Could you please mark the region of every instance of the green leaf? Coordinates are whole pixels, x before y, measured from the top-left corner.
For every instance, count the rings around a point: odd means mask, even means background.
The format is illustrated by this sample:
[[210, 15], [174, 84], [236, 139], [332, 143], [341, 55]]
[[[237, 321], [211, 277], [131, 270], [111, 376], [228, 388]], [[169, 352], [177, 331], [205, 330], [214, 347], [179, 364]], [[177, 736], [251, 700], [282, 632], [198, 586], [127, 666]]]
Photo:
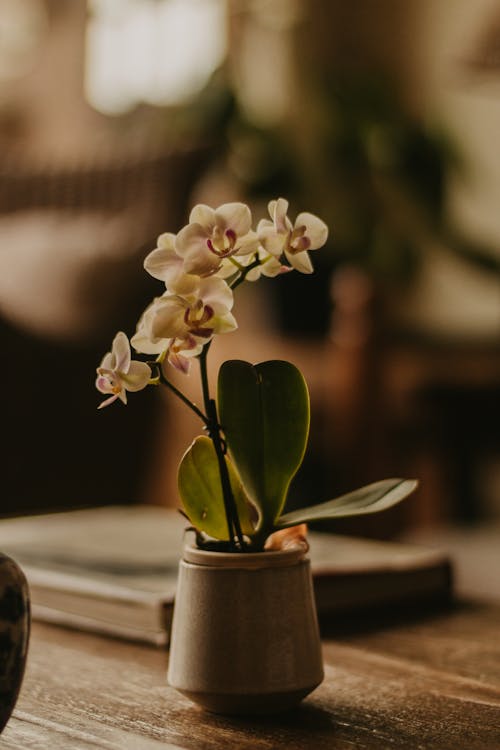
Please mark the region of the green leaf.
[[281, 516], [276, 523], [276, 529], [289, 527], [304, 523], [334, 518], [348, 517], [379, 512], [394, 506], [415, 490], [418, 485], [418, 481], [413, 479], [392, 478], [379, 481], [363, 487], [334, 499], [315, 505], [290, 512]]
[[[217, 457], [212, 441], [207, 436], [199, 436], [194, 441], [181, 460], [178, 473], [178, 487], [186, 514], [194, 527], [216, 539], [228, 540], [229, 538]], [[251, 507], [236, 471], [230, 460], [226, 457], [231, 485], [243, 533], [251, 536], [254, 532], [254, 527], [251, 521]]]
[[309, 430], [309, 398], [306, 384], [300, 371], [289, 362], [274, 360], [255, 365], [239, 360], [229, 360], [220, 367], [218, 382], [218, 401], [219, 415], [230, 453], [247, 492], [259, 510], [260, 516], [259, 530], [271, 529], [284, 506], [290, 482], [303, 461]]

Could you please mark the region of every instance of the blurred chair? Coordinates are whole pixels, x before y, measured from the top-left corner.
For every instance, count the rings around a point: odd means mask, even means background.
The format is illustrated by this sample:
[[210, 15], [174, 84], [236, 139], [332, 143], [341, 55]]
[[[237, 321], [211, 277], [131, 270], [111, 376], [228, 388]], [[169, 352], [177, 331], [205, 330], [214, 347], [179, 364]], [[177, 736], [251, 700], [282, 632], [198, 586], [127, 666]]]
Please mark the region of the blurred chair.
[[338, 276], [333, 287], [334, 307], [328, 360], [329, 382], [325, 391], [325, 460], [331, 464], [331, 481], [341, 491], [390, 475], [415, 476], [421, 480], [420, 490], [385, 519], [370, 518], [354, 526], [370, 535], [397, 533], [406, 526], [423, 527], [446, 523], [475, 523], [495, 514], [486, 480], [487, 463], [500, 462], [500, 343], [498, 338], [448, 338], [405, 328], [377, 300], [367, 280], [355, 270]]
[[[426, 501], [420, 511], [415, 506], [414, 519], [419, 525], [433, 525], [446, 522], [468, 524], [484, 521], [500, 512], [499, 500], [491, 497], [496, 491], [488, 483], [488, 464], [500, 461], [500, 347], [493, 342], [488, 346], [471, 342], [441, 343], [429, 339], [395, 347], [389, 352], [386, 366], [393, 381], [399, 371], [406, 407], [394, 413], [390, 422], [393, 442], [407, 451], [408, 457], [428, 478], [430, 486], [423, 489], [421, 499]], [[401, 375], [405, 370], [410, 376], [405, 385]]]
[[132, 335], [138, 317], [158, 289], [141, 265], [160, 233], [184, 223], [189, 193], [203, 163], [203, 153], [195, 148], [161, 153], [124, 153], [111, 150], [71, 165], [31, 164], [17, 154], [6, 155], [0, 167], [0, 343], [2, 352], [1, 409], [6, 447], [2, 456], [2, 514], [140, 500], [147, 491], [148, 474], [155, 451], [155, 436], [160, 417], [156, 389], [150, 389], [127, 405], [98, 412], [99, 395], [94, 388], [95, 370], [119, 328]]

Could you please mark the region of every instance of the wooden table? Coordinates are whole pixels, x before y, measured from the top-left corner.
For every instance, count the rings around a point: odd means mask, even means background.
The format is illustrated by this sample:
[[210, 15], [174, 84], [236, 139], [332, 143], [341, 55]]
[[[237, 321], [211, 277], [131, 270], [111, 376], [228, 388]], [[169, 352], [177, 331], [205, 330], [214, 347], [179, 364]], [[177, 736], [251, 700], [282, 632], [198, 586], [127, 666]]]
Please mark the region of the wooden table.
[[371, 628], [357, 633], [352, 629], [324, 637], [325, 681], [294, 713], [256, 720], [229, 718], [203, 713], [165, 684], [167, 653], [153, 648], [37, 624], [33, 628], [27, 671], [17, 707], [0, 739], [1, 750], [10, 748], [64, 750], [156, 750], [160, 748], [192, 750], [327, 749], [363, 750], [369, 748], [455, 750], [459, 748], [493, 750], [500, 748], [500, 605], [460, 604], [441, 612]]

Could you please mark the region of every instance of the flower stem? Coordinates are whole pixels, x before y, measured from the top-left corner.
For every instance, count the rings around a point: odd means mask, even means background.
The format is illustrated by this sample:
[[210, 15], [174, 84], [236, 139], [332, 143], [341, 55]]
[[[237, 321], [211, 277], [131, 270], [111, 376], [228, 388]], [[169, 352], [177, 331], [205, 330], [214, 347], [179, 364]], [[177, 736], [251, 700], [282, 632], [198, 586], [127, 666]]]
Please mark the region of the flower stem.
[[209, 427], [210, 421], [209, 417], [207, 416], [192, 402], [175, 386], [166, 378], [160, 370], [160, 382], [167, 387], [181, 400], [204, 422], [205, 426]]
[[257, 256], [252, 263], [245, 267], [240, 266], [240, 270], [241, 270], [240, 274], [232, 284], [230, 284], [230, 288], [234, 291], [240, 284], [244, 282], [247, 275], [250, 271], [259, 266], [263, 264]]
[[207, 368], [207, 357], [209, 345], [206, 345], [199, 356], [202, 389], [205, 409], [209, 418], [208, 425], [208, 432], [214, 446], [219, 468], [223, 499], [230, 544], [234, 545], [234, 537], [236, 536], [240, 549], [244, 549], [245, 544], [230, 481], [225, 455], [225, 448], [221, 435], [221, 429], [218, 418], [215, 400], [210, 398]]

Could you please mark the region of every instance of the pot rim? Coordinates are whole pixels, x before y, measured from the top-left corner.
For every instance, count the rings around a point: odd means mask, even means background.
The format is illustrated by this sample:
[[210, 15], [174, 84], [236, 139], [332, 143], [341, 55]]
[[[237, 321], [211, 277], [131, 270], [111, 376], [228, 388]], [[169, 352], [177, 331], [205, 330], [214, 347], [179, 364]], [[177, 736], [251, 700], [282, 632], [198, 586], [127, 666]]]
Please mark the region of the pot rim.
[[199, 549], [194, 543], [190, 542], [183, 547], [183, 562], [201, 566], [231, 569], [251, 569], [270, 568], [289, 567], [305, 560], [307, 552], [302, 545], [291, 546], [281, 550], [267, 550], [260, 552], [241, 553], [237, 552], [224, 552]]

